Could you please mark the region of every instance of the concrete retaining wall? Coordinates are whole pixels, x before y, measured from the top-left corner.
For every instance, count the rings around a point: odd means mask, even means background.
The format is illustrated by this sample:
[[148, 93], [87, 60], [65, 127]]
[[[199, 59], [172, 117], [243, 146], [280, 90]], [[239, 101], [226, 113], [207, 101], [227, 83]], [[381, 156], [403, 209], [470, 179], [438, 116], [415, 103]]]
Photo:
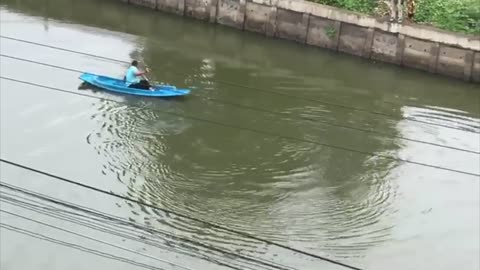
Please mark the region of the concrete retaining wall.
[[244, 28], [246, 1], [244, 0], [218, 0], [219, 2], [217, 9], [217, 14], [216, 21], [220, 24], [225, 25], [239, 29], [243, 29]]
[[473, 81], [478, 82], [480, 82], [480, 52], [475, 52], [474, 57], [472, 71], [472, 77]]
[[294, 41], [379, 61], [391, 63], [464, 80], [480, 83], [480, 37], [464, 35], [443, 31], [435, 28], [416, 25], [391, 23], [352, 12], [301, 0], [118, 0], [120, 1], [220, 24], [242, 30], [260, 33], [270, 37], [275, 37]]

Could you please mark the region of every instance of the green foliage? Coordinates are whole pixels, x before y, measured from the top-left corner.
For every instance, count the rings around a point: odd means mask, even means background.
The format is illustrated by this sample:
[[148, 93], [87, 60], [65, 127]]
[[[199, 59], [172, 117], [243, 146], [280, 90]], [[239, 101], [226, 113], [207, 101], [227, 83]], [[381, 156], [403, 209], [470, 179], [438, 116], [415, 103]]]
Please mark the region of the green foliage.
[[[480, 0], [416, 0], [416, 9], [414, 18], [414, 22], [432, 25], [441, 29], [472, 34], [480, 34]], [[318, 3], [337, 7], [349, 10], [363, 13], [371, 15], [375, 15], [380, 10], [384, 10], [385, 2], [390, 0], [309, 0]]]
[[329, 26], [325, 27], [325, 32], [328, 38], [332, 40], [335, 37], [337, 33], [336, 34], [336, 29], [332, 26]]
[[424, 23], [431, 24], [442, 29], [460, 32], [476, 34], [480, 34], [480, 1], [476, 0], [417, 0], [417, 9], [414, 20], [419, 23]]

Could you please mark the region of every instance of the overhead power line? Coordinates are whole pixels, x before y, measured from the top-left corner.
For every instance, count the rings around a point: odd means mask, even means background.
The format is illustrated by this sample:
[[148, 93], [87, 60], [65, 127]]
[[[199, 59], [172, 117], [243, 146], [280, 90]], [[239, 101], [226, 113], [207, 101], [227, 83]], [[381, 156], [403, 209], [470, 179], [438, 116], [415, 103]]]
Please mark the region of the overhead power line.
[[42, 175], [46, 176], [50, 179], [54, 179], [71, 184], [79, 186], [83, 188], [114, 197], [154, 209], [178, 216], [183, 218], [202, 223], [214, 228], [238, 235], [274, 246], [275, 246], [300, 254], [321, 260], [351, 269], [356, 270], [362, 270], [362, 269], [343, 263], [318, 255], [294, 248], [268, 240], [257, 237], [248, 233], [239, 231], [209, 222], [193, 217], [166, 209], [121, 195], [78, 182], [46, 172], [0, 158], [0, 161], [10, 165]]
[[0, 228], [2, 228], [10, 231], [29, 236], [35, 238], [53, 243], [75, 249], [102, 257], [130, 264], [136, 266], [148, 269], [155, 270], [165, 270], [165, 269], [138, 262], [111, 254], [94, 249], [88, 248], [84, 246], [64, 241], [59, 240], [55, 238], [50, 237], [31, 231], [27, 230], [1, 222], [0, 223]]
[[[376, 115], [378, 115], [394, 119], [403, 119], [407, 121], [417, 122], [423, 124], [468, 132], [475, 133], [480, 133], [474, 130], [447, 125], [425, 121], [424, 121], [410, 117], [399, 117], [399, 116], [377, 111], [370, 111], [366, 109], [329, 102], [323, 100], [304, 97], [280, 92], [272, 90], [254, 87], [232, 82], [221, 80], [216, 80], [216, 82], [228, 85], [251, 90], [258, 92], [266, 92], [275, 95], [283, 96], [294, 99], [302, 100], [314, 103], [327, 105], [360, 112]], [[69, 49], [50, 45], [12, 37], [0, 35], [0, 38], [2, 38], [14, 41], [48, 48], [87, 56], [105, 60], [127, 64], [129, 61], [101, 56], [93, 54]], [[180, 75], [186, 75], [182, 74], [171, 72]]]
[[[0, 202], [10, 204], [61, 220], [74, 223], [91, 229], [152, 246], [158, 248], [172, 251], [174, 245], [161, 243], [153, 239], [148, 239], [142, 236], [146, 233], [156, 237], [160, 236], [177, 241], [182, 244], [177, 245], [174, 251], [192, 257], [191, 253], [182, 252], [181, 248], [190, 247], [194, 252], [193, 256], [201, 258], [219, 265], [227, 267], [234, 270], [258, 270], [262, 269], [269, 270], [297, 270], [274, 262], [251, 256], [239, 254], [216, 246], [200, 242], [150, 226], [146, 227], [133, 221], [72, 203], [64, 201], [31, 191], [27, 190], [5, 183], [0, 183], [0, 187], [4, 188], [17, 193], [35, 198], [36, 200], [21, 198], [15, 199], [13, 194], [6, 191], [0, 192]], [[227, 262], [219, 261], [223, 258], [233, 258], [237, 261], [243, 264], [240, 266], [234, 266]], [[75, 211], [67, 211], [60, 208], [49, 206], [45, 203], [41, 206], [38, 200], [44, 201], [53, 204]], [[198, 253], [200, 247], [208, 251], [209, 256]], [[143, 233], [138, 234], [132, 229], [141, 230]], [[219, 258], [214, 258], [211, 254], [220, 254]]]
[[[388, 156], [383, 154], [374, 153], [350, 148], [339, 145], [334, 145], [307, 139], [303, 139], [262, 130], [219, 122], [194, 116], [185, 115], [173, 112], [171, 112], [155, 109], [157, 112], [205, 123], [218, 126], [234, 129], [252, 132], [253, 133], [260, 134], [283, 139], [311, 144], [330, 148], [359, 154], [369, 156], [383, 158], [383, 159], [406, 163], [441, 170], [458, 173], [473, 176], [480, 176], [480, 174], [434, 165], [410, 160]], [[126, 102], [120, 101], [105, 97], [100, 97], [78, 92], [73, 92], [63, 89], [47, 86], [26, 81], [19, 80], [7, 77], [0, 76], [1, 79], [3, 79], [38, 87], [52, 91], [55, 91], [75, 95], [93, 98], [101, 100], [107, 100], [118, 103], [123, 104]], [[137, 107], [139, 108], [143, 109], [145, 108]], [[131, 106], [134, 107], [138, 106]]]
[[[111, 243], [92, 237], [59, 227], [24, 216], [0, 209], [0, 212], [2, 212], [15, 217], [32, 222], [64, 232], [86, 239], [93, 241], [113, 247], [138, 255], [157, 261], [171, 265], [182, 269], [189, 270], [194, 270], [188, 267], [176, 264], [159, 258], [155, 256], [153, 256], [143, 253], [130, 249]], [[2, 196], [0, 193], [0, 197]]]
[[[359, 128], [351, 126], [339, 124], [327, 121], [320, 119], [314, 119], [306, 117], [293, 117], [286, 113], [268, 110], [252, 106], [226, 101], [221, 99], [192, 94], [194, 96], [209, 100], [216, 103], [221, 104], [237, 107], [246, 110], [256, 111], [260, 112], [267, 113], [274, 115], [279, 115], [293, 120], [313, 122], [317, 124], [332, 126], [340, 128], [358, 131], [366, 133], [378, 134], [378, 135], [396, 138], [407, 141], [423, 144], [459, 151], [475, 154], [480, 154], [480, 151], [478, 151], [451, 146], [443, 144], [436, 143], [405, 137], [400, 135], [380, 132], [372, 129], [367, 129]], [[3, 57], [49, 67], [58, 69], [65, 70], [77, 73], [83, 73], [83, 71], [76, 69], [59, 66], [18, 57], [2, 54], [0, 54], [0, 57]]]

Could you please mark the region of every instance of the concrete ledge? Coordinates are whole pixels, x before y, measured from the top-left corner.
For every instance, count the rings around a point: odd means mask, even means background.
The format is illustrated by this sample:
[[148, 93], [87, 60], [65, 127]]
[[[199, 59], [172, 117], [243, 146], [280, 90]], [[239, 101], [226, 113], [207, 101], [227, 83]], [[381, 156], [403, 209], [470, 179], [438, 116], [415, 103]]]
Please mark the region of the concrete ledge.
[[308, 13], [315, 16], [368, 28], [372, 28], [388, 32], [401, 34], [415, 38], [421, 39], [467, 49], [476, 50], [480, 50], [480, 37], [476, 37], [454, 33], [426, 26], [414, 25], [402, 25], [381, 20], [361, 14], [311, 2], [306, 1], [288, 0], [278, 0], [277, 7], [302, 13]]
[[342, 52], [361, 57], [395, 64], [461, 79], [468, 81], [480, 82], [480, 37], [464, 35], [418, 25], [391, 23], [357, 13], [301, 0], [120, 0], [120, 1], [178, 14], [216, 23], [243, 30], [264, 34], [269, 37], [276, 37]]

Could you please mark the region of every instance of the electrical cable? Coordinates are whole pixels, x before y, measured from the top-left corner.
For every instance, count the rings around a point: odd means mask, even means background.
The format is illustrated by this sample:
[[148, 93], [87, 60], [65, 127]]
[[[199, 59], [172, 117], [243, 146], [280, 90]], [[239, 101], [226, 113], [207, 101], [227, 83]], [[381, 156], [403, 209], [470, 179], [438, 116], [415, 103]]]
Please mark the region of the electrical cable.
[[[148, 240], [141, 235], [136, 235], [131, 232], [125, 232], [126, 229], [122, 229], [117, 225], [116, 229], [108, 228], [103, 224], [96, 224], [91, 220], [95, 220], [99, 221], [99, 219], [91, 218], [88, 222], [84, 221], [79, 218], [75, 219], [65, 214], [56, 213], [56, 214], [51, 213], [52, 209], [50, 209], [50, 212], [43, 207], [38, 206], [34, 207], [30, 204], [16, 201], [10, 198], [0, 199], [3, 202], [9, 204], [40, 213], [47, 216], [53, 217], [58, 219], [75, 223], [82, 226], [115, 236], [134, 241], [154, 247], [165, 250], [188, 256], [193, 256], [235, 270], [245, 270], [248, 268], [241, 268], [225, 263], [202, 254], [192, 254], [182, 250], [179, 248], [173, 249], [171, 244], [163, 245], [156, 240]], [[157, 233], [157, 230], [145, 229], [145, 231], [152, 234]], [[167, 235], [173, 238], [182, 239], [172, 235]], [[56, 209], [56, 211], [65, 212], [64, 210]], [[228, 254], [229, 253], [222, 250], [222, 253]], [[181, 244], [184, 249], [186, 244]], [[215, 248], [211, 248], [212, 251], [215, 251]], [[278, 270], [283, 268], [274, 268]], [[139, 226], [131, 226], [135, 228]], [[253, 270], [253, 267], [248, 269]], [[74, 213], [68, 213], [71, 215]], [[202, 245], [198, 244], [196, 245], [200, 246]]]
[[[401, 159], [397, 159], [386, 156], [354, 150], [326, 144], [322, 144], [308, 140], [304, 140], [286, 136], [264, 132], [253, 129], [243, 128], [239, 129], [248, 130], [254, 132], [294, 140], [300, 140], [309, 143], [317, 144], [328, 147], [331, 147], [347, 151], [355, 152], [363, 154], [372, 155], [419, 165], [461, 173], [476, 176], [480, 176], [480, 175], [462, 171], [450, 169], [432, 165], [410, 161]], [[111, 101], [121, 103], [123, 103], [115, 100], [95, 96], [76, 93], [66, 90], [46, 86], [5, 77], [0, 77], [3, 79], [31, 85], [44, 88], [77, 95]], [[250, 237], [255, 240], [264, 242], [269, 240], [260, 239], [243, 232], [239, 232], [226, 228], [221, 227], [218, 225], [210, 223], [190, 217], [175, 214], [180, 216], [208, 224], [211, 226], [224, 230], [236, 233], [241, 235]], [[230, 125], [224, 124], [212, 121], [206, 119], [183, 116], [178, 114], [161, 111], [160, 112], [174, 115], [186, 118], [205, 122], [213, 124], [226, 126], [231, 128], [240, 128]], [[284, 248], [306, 255], [318, 258], [326, 261], [330, 260], [313, 254], [312, 254], [285, 246], [272, 242], [268, 242], [266, 243]], [[17, 167], [22, 167], [29, 170], [55, 178], [60, 179], [61, 177], [54, 176], [25, 166], [1, 159], [1, 161]], [[173, 212], [163, 209], [156, 208], [156, 207], [123, 197], [122, 199], [124, 199], [163, 211], [173, 213]], [[118, 197], [119, 195], [112, 194], [108, 192], [84, 185], [86, 187], [92, 188], [103, 193]], [[357, 269], [334, 261], [332, 262], [352, 269]], [[113, 59], [105, 59], [109, 61]], [[77, 182], [75, 183], [78, 184], [83, 185]]]
[[[265, 91], [274, 94], [316, 102], [324, 104], [367, 113], [381, 115], [389, 117], [396, 117], [391, 115], [359, 108], [351, 107], [344, 105], [325, 102], [318, 100], [299, 97], [270, 90], [260, 89], [230, 82], [224, 81], [218, 81], [218, 82], [249, 89]], [[100, 192], [127, 200], [153, 208], [167, 212], [200, 222], [205, 223], [213, 227], [240, 234], [244, 236], [251, 236], [245, 233], [234, 231], [220, 226], [190, 217], [179, 214], [134, 200], [127, 199], [126, 197], [121, 197], [99, 189], [76, 182], [75, 184], [79, 184], [84, 187], [90, 188]], [[76, 248], [86, 252], [83, 247], [51, 238], [29, 231], [17, 228], [4, 223], [0, 223], [0, 227], [9, 230], [28, 235], [37, 238], [59, 244], [68, 246], [72, 248]], [[127, 63], [127, 61], [119, 60], [62, 48], [4, 36], [0, 36], [2, 38], [8, 39], [40, 46], [48, 47], [69, 52], [86, 55], [106, 60]], [[96, 239], [86, 236], [35, 220], [0, 209], [0, 211], [8, 214], [34, 222], [83, 237], [91, 240], [100, 241]], [[98, 251], [99, 254], [92, 253], [100, 256], [109, 255], [105, 257], [121, 261], [149, 269], [161, 269], [147, 265]], [[461, 151], [468, 152], [476, 154], [480, 154], [480, 152], [427, 142], [395, 136], [402, 139], [451, 149]], [[62, 180], [63, 178], [45, 173], [35, 169], [18, 164], [2, 159], [0, 161], [19, 167], [54, 178]], [[474, 131], [419, 120], [406, 117], [405, 119], [411, 121], [448, 128], [461, 130], [466, 132], [479, 133]], [[400, 161], [447, 170], [454, 172], [467, 174], [475, 176], [480, 176], [480, 175], [436, 166], [399, 159], [394, 159]], [[284, 114], [239, 104], [231, 103], [230, 105], [248, 108], [275, 114]], [[47, 86], [43, 86], [32, 83], [9, 78], [1, 77], [3, 79], [29, 84], [49, 89], [54, 89]], [[331, 123], [325, 123], [330, 125], [373, 133], [382, 134], [377, 132], [349, 127], [336, 125]], [[44, 65], [54, 67], [76, 72], [82, 72], [77, 70], [36, 62]], [[317, 258], [317, 255], [306, 253], [292, 249], [293, 251]], [[283, 248], [290, 249], [290, 247], [284, 246], [272, 242], [267, 244], [279, 246]], [[212, 121], [199, 118], [197, 119], [191, 118], [189, 119], [206, 121], [213, 123], [220, 124]], [[266, 242], [267, 240], [260, 239], [253, 236], [252, 238], [258, 241]], [[359, 269], [338, 263], [337, 264], [353, 269]], [[16, 57], [9, 56], [1, 54], [1, 56], [15, 59]], [[70, 91], [65, 90], [61, 92], [76, 94]], [[222, 102], [227, 105], [226, 101], [221, 101], [213, 99], [210, 100]], [[162, 261], [162, 260], [143, 254], [156, 260]], [[23, 59], [21, 60], [36, 63], [34, 61]], [[98, 97], [87, 95], [82, 96], [98, 98]], [[310, 119], [304, 119], [310, 121], [319, 121]], [[184, 116], [173, 114], [181, 117], [190, 118]], [[284, 137], [281, 135], [271, 135], [273, 136]], [[36, 237], [32, 235], [42, 236], [43, 238]], [[135, 252], [134, 250], [124, 249], [128, 251]], [[114, 247], [121, 248], [121, 247], [112, 244]], [[323, 260], [329, 261], [329, 259], [319, 258]], [[332, 147], [331, 145], [321, 145], [323, 146]], [[342, 149], [346, 151], [359, 152], [355, 151]], [[318, 144], [310, 141], [304, 142]], [[104, 97], [99, 99], [109, 100]], [[292, 137], [285, 137], [288, 139], [292, 139]], [[370, 152], [369, 154], [379, 156]], [[190, 269], [181, 266], [179, 266], [185, 269]], [[110, 101], [118, 102], [119, 101], [111, 100]], [[360, 153], [366, 154], [364, 151]], [[391, 159], [390, 157], [383, 157]]]
[[[97, 219], [76, 213], [67, 212], [68, 214], [91, 219], [87, 223], [77, 217], [75, 221], [70, 217], [57, 213], [53, 214], [47, 212], [57, 211], [64, 212], [63, 210], [55, 208], [52, 211], [52, 208], [47, 209], [44, 207], [36, 206], [31, 203], [21, 201], [8, 196], [14, 196], [3, 191], [0, 195], [0, 201], [1, 201], [34, 211], [41, 212], [45, 215], [57, 218], [66, 221], [74, 222], [81, 225], [107, 233], [127, 238], [131, 240], [137, 241], [155, 246], [159, 248], [165, 248], [160, 246], [151, 244], [128, 235], [131, 231], [127, 231], [123, 230], [118, 227], [109, 231], [104, 222], [110, 221], [117, 225], [124, 225], [145, 231], [146, 232], [154, 234], [160, 234], [173, 239], [185, 242], [227, 255], [233, 257], [260, 264], [273, 268], [287, 270], [294, 268], [285, 268], [284, 266], [277, 264], [263, 261], [254, 257], [247, 257], [242, 255], [238, 255], [229, 251], [222, 250], [218, 248], [188, 239], [174, 235], [149, 227], [145, 227], [120, 218], [96, 211], [92, 209], [87, 210], [77, 205], [67, 202], [62, 202], [47, 196], [32, 192], [23, 190], [6, 184], [0, 183], [0, 186], [27, 195], [31, 196], [38, 199], [43, 200], [77, 210], [95, 216], [101, 217], [101, 219]], [[242, 270], [241, 269], [215, 260], [214, 262], [227, 267], [238, 270]], [[102, 223], [103, 228], [96, 227], [92, 221], [92, 220], [96, 220]], [[120, 231], [127, 232], [127, 235], [118, 233]], [[202, 257], [208, 260], [209, 258]]]
[[26, 235], [35, 238], [75, 249], [102, 257], [134, 265], [140, 267], [148, 269], [157, 270], [165, 270], [165, 269], [137, 262], [136, 261], [124, 258], [111, 254], [97, 250], [88, 248], [84, 246], [79, 245], [63, 241], [53, 238], [37, 233], [14, 226], [9, 225], [5, 223], [0, 222], [0, 227], [5, 229], [11, 231]]
[[[223, 123], [198, 117], [194, 116], [189, 116], [177, 113], [155, 109], [156, 112], [162, 113], [209, 124], [219, 126], [240, 130], [247, 131], [254, 133], [275, 137], [292, 141], [302, 142], [330, 148], [359, 154], [368, 156], [377, 157], [399, 162], [403, 162], [420, 166], [462, 174], [473, 176], [480, 176], [480, 174], [439, 166], [405, 159], [392, 157], [382, 154], [353, 149], [339, 145], [334, 145], [307, 139], [302, 139], [286, 135], [284, 135], [252, 128]], [[26, 81], [19, 80], [7, 77], [0, 76], [1, 79], [12, 81], [24, 84], [64, 93], [81, 96], [93, 98], [101, 100], [107, 100], [121, 104], [125, 104], [125, 102], [105, 97], [100, 97], [83, 93], [70, 91], [63, 89], [47, 86]], [[137, 106], [131, 106], [136, 107], [143, 109], [145, 109]]]
[[[265, 92], [276, 95], [288, 97], [289, 98], [302, 100], [314, 103], [322, 104], [365, 113], [387, 117], [394, 119], [399, 119], [399, 117], [394, 115], [389, 114], [377, 111], [371, 111], [361, 108], [353, 107], [345, 105], [328, 102], [324, 101], [324, 100], [308, 98], [284, 93], [272, 90], [253, 87], [227, 81], [218, 80], [215, 82], [222, 83], [228, 85], [242, 88], [247, 89], [258, 92]], [[92, 57], [109, 61], [112, 61], [126, 64], [130, 63], [128, 61], [106, 57], [64, 48], [40, 43], [35, 42], [27, 40], [15, 38], [7, 36], [0, 35], [0, 39], [1, 38], [24, 43], [68, 52]], [[408, 121], [416, 122], [429, 125], [458, 130], [474, 133], [480, 134], [480, 132], [464, 128], [454, 127], [447, 125], [429, 122], [420, 120], [410, 117], [400, 117]]]
[[[215, 102], [216, 103], [221, 104], [228, 105], [248, 110], [272, 114], [273, 115], [286, 116], [288, 119], [295, 120], [312, 122], [324, 125], [332, 126], [340, 128], [375, 134], [381, 135], [383, 136], [396, 138], [407, 141], [439, 147], [448, 149], [470, 153], [475, 154], [480, 154], [480, 151], [476, 151], [462, 148], [420, 140], [410, 138], [399, 135], [380, 132], [370, 129], [359, 128], [330, 122], [324, 120], [318, 119], [314, 119], [306, 117], [291, 117], [286, 113], [273, 111], [260, 108], [252, 106], [245, 105], [224, 100], [216, 98], [201, 96], [202, 95], [191, 94], [194, 96]], [[0, 54], [0, 57], [3, 57], [49, 67], [58, 69], [65, 70], [77, 73], [84, 73], [84, 71], [79, 70], [56, 65], [49, 64], [23, 58], [2, 54]]]
[[54, 179], [82, 187], [96, 192], [101, 193], [141, 205], [168, 213], [194, 221], [202, 223], [211, 227], [235, 234], [274, 246], [275, 246], [300, 254], [321, 260], [351, 269], [356, 270], [362, 270], [362, 269], [343, 263], [318, 255], [294, 248], [268, 240], [257, 237], [248, 233], [235, 230], [219, 225], [179, 213], [170, 210], [164, 209], [154, 205], [136, 200], [128, 197], [94, 187], [46, 172], [6, 160], [0, 158], [0, 161], [16, 167], [24, 169], [42, 175], [49, 177], [48, 179]]
[[130, 249], [117, 245], [104, 241], [98, 239], [82, 234], [65, 229], [46, 223], [39, 221], [20, 215], [4, 210], [0, 209], [0, 213], [1, 212], [26, 220], [45, 226], [74, 235], [100, 243], [113, 247], [117, 248], [124, 251], [130, 252], [134, 254], [158, 261], [164, 263], [187, 270], [194, 270], [191, 268], [187, 267], [176, 264], [153, 256]]

